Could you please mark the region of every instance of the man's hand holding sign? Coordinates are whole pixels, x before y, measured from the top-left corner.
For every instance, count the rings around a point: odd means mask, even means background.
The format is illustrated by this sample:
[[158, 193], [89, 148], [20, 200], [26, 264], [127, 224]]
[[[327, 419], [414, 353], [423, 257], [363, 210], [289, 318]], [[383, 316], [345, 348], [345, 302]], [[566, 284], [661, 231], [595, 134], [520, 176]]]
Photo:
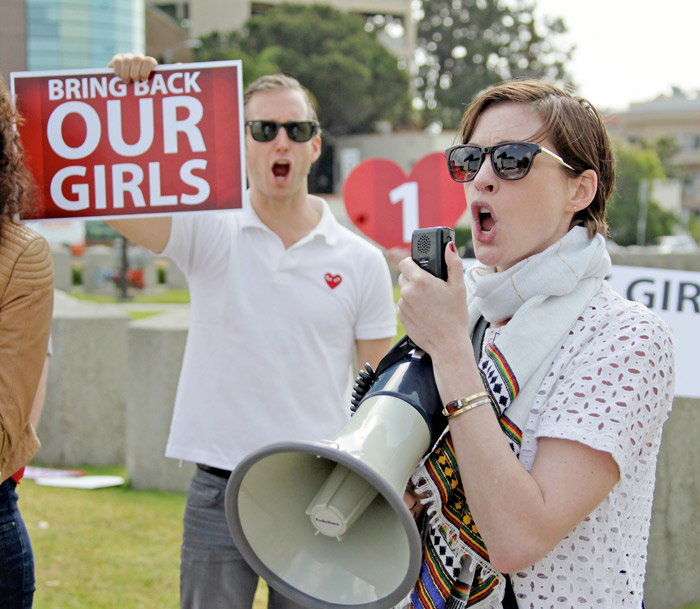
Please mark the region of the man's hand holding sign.
[[[72, 72], [14, 73], [12, 82], [19, 110], [28, 120], [20, 127], [28, 164], [39, 185], [42, 201], [36, 219], [132, 216], [237, 208], [242, 204], [244, 169], [240, 61], [209, 63], [160, 67], [149, 80], [134, 80], [140, 74], [120, 73], [125, 63], [115, 67], [116, 74], [97, 69]], [[227, 158], [225, 170], [214, 161]]]

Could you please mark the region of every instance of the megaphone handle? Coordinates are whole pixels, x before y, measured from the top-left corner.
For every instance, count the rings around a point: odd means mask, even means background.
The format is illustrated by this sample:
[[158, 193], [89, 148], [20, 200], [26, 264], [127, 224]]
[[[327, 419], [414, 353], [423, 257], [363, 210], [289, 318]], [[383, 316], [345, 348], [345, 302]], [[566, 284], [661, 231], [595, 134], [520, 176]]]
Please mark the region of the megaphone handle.
[[369, 363], [364, 363], [364, 370], [360, 370], [354, 384], [353, 389], [351, 403], [351, 412], [354, 413], [379, 374], [407, 356], [412, 351], [418, 348], [406, 334], [400, 340], [395, 343], [378, 364], [376, 372]]
[[416, 344], [405, 334], [385, 355], [378, 364], [375, 374], [377, 376], [392, 366], [397, 362], [403, 359], [412, 351], [417, 348]]
[[355, 413], [360, 403], [372, 385], [377, 375], [369, 363], [365, 363], [364, 370], [360, 370], [354, 384], [352, 394], [351, 405], [350, 409], [352, 413]]

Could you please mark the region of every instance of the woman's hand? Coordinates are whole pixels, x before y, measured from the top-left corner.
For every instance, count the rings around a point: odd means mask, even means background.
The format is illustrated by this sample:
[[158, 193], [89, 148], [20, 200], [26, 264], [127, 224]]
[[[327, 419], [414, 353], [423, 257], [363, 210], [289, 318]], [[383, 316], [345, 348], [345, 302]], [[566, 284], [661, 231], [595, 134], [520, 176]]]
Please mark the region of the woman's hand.
[[109, 63], [107, 67], [113, 68], [115, 75], [119, 77], [126, 82], [147, 80], [152, 70], [158, 63], [155, 58], [138, 54], [126, 53], [115, 55]]
[[407, 488], [404, 494], [404, 502], [415, 520], [417, 521], [421, 514], [424, 508], [424, 506], [421, 500], [426, 496], [424, 495], [417, 495], [411, 488]]
[[446, 282], [421, 269], [410, 257], [399, 262], [400, 275], [398, 280], [401, 291], [401, 296], [398, 303], [398, 314], [408, 336], [418, 345], [432, 356], [452, 341], [469, 342], [467, 328], [469, 319], [466, 301], [466, 290], [464, 282], [462, 262], [452, 241], [446, 248], [445, 259], [448, 271], [448, 278]]

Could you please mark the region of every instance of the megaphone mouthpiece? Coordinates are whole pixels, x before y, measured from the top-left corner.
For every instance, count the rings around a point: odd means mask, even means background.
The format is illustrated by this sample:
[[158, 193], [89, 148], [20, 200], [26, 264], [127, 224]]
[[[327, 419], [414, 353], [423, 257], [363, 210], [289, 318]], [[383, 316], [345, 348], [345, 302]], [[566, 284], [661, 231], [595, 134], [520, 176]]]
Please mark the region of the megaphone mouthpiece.
[[334, 468], [331, 474], [314, 498], [306, 511], [318, 533], [333, 537], [341, 541], [348, 530], [357, 519], [375, 498], [378, 491], [363, 478], [342, 465], [338, 464]]

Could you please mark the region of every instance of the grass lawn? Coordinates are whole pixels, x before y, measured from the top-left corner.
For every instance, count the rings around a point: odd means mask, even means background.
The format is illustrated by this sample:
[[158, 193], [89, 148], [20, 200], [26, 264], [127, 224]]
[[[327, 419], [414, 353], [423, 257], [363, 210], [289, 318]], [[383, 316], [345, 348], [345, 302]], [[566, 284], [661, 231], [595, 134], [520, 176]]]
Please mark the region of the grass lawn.
[[[33, 480], [24, 480], [18, 488], [21, 510], [29, 531], [35, 555], [37, 587], [34, 603], [36, 609], [179, 609], [179, 559], [185, 494], [133, 490], [127, 486], [91, 490], [65, 489], [37, 485]], [[91, 474], [125, 475], [125, 467], [77, 467]], [[255, 609], [266, 608], [267, 588], [263, 585], [258, 588]]]
[[[90, 490], [66, 489], [41, 486], [30, 480], [25, 480], [19, 486], [20, 506], [30, 534], [35, 554], [37, 585], [33, 609], [179, 609], [179, 557], [185, 494], [132, 490], [127, 486]], [[90, 474], [125, 475], [125, 467], [78, 467]], [[265, 609], [267, 605], [267, 589], [263, 581], [256, 594], [254, 609]], [[700, 609], [699, 605], [686, 609]]]
[[[179, 304], [185, 304], [190, 302], [189, 290], [181, 289], [177, 290], [173, 289], [163, 290], [140, 293], [136, 291], [130, 291], [131, 297], [130, 302], [147, 304], [154, 303]], [[77, 299], [106, 304], [118, 302], [117, 298], [113, 295], [88, 293], [78, 289], [67, 293]]]
[[[134, 293], [125, 306], [126, 312], [130, 314], [133, 320], [137, 320], [152, 316], [163, 312], [156, 309], [148, 310], [140, 310], [135, 306], [133, 311], [129, 309], [129, 303], [140, 304], [188, 304], [190, 300], [189, 290], [164, 290], [148, 293]], [[87, 293], [79, 290], [69, 292], [70, 296], [79, 300], [87, 301], [102, 304], [113, 304], [119, 302], [115, 296], [111, 295]]]

